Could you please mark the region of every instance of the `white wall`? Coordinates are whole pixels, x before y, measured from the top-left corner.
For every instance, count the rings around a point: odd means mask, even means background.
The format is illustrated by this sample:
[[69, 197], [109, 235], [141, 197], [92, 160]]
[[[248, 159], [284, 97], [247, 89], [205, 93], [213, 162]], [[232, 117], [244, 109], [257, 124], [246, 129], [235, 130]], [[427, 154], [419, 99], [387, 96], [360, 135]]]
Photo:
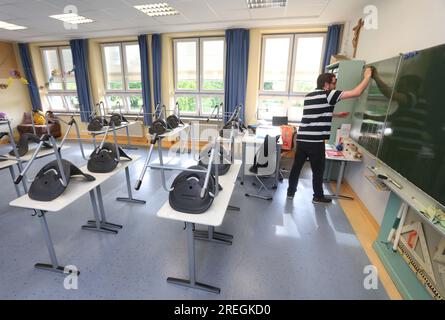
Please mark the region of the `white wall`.
[[[378, 24], [376, 30], [372, 29], [368, 30], [364, 28], [361, 29], [356, 58], [371, 62], [381, 60], [403, 53], [426, 48], [445, 43], [444, 21], [445, 21], [445, 0], [370, 0], [367, 4], [376, 6], [378, 14]], [[353, 33], [352, 28], [356, 25], [359, 18], [365, 16], [362, 8], [360, 12], [357, 12], [351, 16], [348, 33], [348, 39], [344, 50], [348, 56], [352, 56], [352, 39]]]
[[[10, 86], [6, 89], [0, 89], [0, 111], [5, 112], [11, 121], [11, 125], [14, 130], [15, 135], [18, 135], [16, 128], [21, 122], [23, 117], [23, 112], [31, 112], [31, 105], [28, 90], [28, 86], [24, 84], [18, 79], [14, 79]], [[0, 67], [0, 83], [6, 83], [9, 76], [10, 70], [19, 70], [22, 76], [25, 77], [20, 60], [17, 46], [10, 43], [0, 42], [0, 56], [6, 53], [6, 57], [2, 57], [2, 64]], [[0, 129], [2, 131], [7, 131], [6, 127], [2, 126]]]
[[[5, 112], [10, 120], [12, 120], [11, 123], [12, 128], [16, 128], [18, 124], [20, 124], [22, 120], [24, 112], [31, 112], [27, 86], [22, 83], [18, 80], [14, 80], [12, 84], [6, 89], [0, 89], [0, 100], [1, 102], [0, 111]], [[6, 83], [7, 79], [0, 79], [0, 83]], [[7, 131], [7, 128], [2, 126], [0, 131]]]
[[[426, 48], [445, 43], [445, 0], [425, 0], [421, 1], [411, 0], [373, 0], [366, 4], [376, 5], [378, 12], [378, 30], [367, 30], [363, 27], [360, 34], [356, 59], [364, 59], [367, 63], [381, 60], [407, 52]], [[365, 176], [370, 173], [365, 166], [373, 163], [372, 158], [365, 156], [363, 163], [349, 166], [346, 172], [346, 179], [379, 224], [382, 220], [388, 199], [388, 192], [377, 192]], [[351, 58], [353, 50], [351, 41], [353, 36], [352, 28], [356, 25], [359, 18], [365, 16], [363, 9], [352, 14], [349, 25], [345, 31], [345, 37], [341, 51]]]
[[371, 171], [366, 167], [371, 166], [375, 166], [375, 160], [364, 152], [363, 158], [363, 162], [359, 163], [350, 163], [347, 167], [345, 178], [348, 183], [378, 223], [380, 225], [383, 219], [386, 207], [391, 192], [377, 190], [374, 186], [366, 177], [367, 176], [372, 175]]

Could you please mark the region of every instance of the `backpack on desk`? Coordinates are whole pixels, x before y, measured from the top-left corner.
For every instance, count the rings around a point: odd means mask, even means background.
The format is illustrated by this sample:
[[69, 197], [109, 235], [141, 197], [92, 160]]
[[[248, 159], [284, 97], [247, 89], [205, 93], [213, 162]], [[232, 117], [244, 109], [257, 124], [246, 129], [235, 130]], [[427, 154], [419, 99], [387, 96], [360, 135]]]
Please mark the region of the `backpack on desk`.
[[282, 144], [281, 149], [287, 151], [292, 150], [293, 142], [293, 138], [295, 131], [295, 130], [294, 126], [288, 125], [282, 125], [281, 128], [281, 132]]

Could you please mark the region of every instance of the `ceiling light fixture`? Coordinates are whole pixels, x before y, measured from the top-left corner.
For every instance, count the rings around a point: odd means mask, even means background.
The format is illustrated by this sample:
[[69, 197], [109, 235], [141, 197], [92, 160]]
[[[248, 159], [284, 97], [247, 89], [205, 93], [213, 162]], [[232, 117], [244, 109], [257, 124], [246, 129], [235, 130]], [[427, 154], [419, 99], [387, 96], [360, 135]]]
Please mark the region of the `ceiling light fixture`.
[[149, 16], [162, 16], [177, 15], [180, 13], [172, 7], [167, 3], [155, 3], [157, 4], [152, 4], [138, 5], [134, 6], [134, 8], [148, 15]]
[[67, 23], [74, 24], [83, 24], [90, 23], [94, 22], [94, 20], [87, 18], [83, 16], [78, 15], [75, 13], [68, 13], [64, 14], [61, 14], [48, 16], [50, 17]]
[[0, 21], [0, 28], [3, 29], [14, 31], [19, 30], [27, 29], [27, 27], [21, 26], [14, 24], [2, 21]]
[[248, 8], [250, 9], [265, 8], [269, 8], [286, 7], [287, 5], [287, 0], [246, 0]]

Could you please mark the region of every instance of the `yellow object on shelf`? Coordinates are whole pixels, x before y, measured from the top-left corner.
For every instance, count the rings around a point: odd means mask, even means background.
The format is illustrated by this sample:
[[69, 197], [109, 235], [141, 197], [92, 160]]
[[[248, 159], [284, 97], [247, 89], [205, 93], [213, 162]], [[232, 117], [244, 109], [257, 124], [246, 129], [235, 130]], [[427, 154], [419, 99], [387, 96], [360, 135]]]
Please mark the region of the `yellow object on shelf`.
[[35, 125], [44, 125], [46, 123], [44, 115], [42, 115], [42, 114], [38, 112], [34, 112], [33, 116], [33, 120]]

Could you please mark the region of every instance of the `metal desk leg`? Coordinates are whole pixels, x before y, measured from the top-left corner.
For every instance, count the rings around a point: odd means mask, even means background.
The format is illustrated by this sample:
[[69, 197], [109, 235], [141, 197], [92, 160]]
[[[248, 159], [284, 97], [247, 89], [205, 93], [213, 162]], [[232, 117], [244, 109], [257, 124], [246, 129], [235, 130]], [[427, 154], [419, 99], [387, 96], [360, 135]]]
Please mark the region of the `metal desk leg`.
[[127, 145], [122, 147], [124, 149], [132, 150], [136, 150], [139, 148], [131, 146], [131, 140], [129, 132], [128, 123], [125, 128], [126, 129], [127, 141]]
[[[16, 179], [15, 176], [13, 166], [9, 166], [8, 168], [9, 168], [10, 173], [17, 196], [20, 197], [20, 191], [18, 185], [14, 183], [15, 179]], [[22, 181], [24, 180], [26, 179], [22, 179]]]
[[331, 160], [326, 160], [329, 162], [328, 167], [327, 175], [326, 180], [328, 182], [332, 181], [331, 180], [331, 174], [333, 165], [333, 161]]
[[208, 230], [209, 231], [201, 230], [195, 230], [194, 233], [194, 238], [198, 240], [202, 240], [212, 242], [231, 245], [232, 243], [231, 239], [233, 239], [233, 236], [231, 235], [218, 232], [215, 231], [215, 227], [209, 225]]
[[343, 177], [346, 164], [346, 161], [341, 161], [341, 164], [338, 177], [337, 180], [335, 193], [332, 195], [326, 195], [327, 198], [336, 199], [342, 199], [349, 200], [353, 200], [353, 197], [341, 195], [340, 194], [341, 185]]
[[128, 165], [125, 169], [126, 180], [128, 195], [128, 197], [117, 197], [116, 199], [117, 201], [121, 201], [133, 203], [144, 204], [147, 202], [143, 200], [134, 199], [132, 196], [131, 184], [130, 179], [129, 169]]
[[162, 185], [165, 191], [169, 192], [174, 189], [172, 188], [168, 188], [166, 184], [165, 170], [163, 166], [164, 166], [163, 159], [162, 151], [161, 147], [162, 143], [162, 139], [159, 139], [158, 142], [157, 146], [158, 152], [158, 156], [160, 165], [161, 177]]
[[277, 141], [276, 146], [276, 153], [277, 151], [276, 158], [276, 168], [275, 179], [275, 183], [272, 187], [272, 189], [276, 189], [278, 185], [279, 181], [280, 173], [280, 169], [281, 151], [281, 146]]
[[[51, 261], [51, 264], [39, 263], [35, 263], [35, 268], [38, 269], [55, 272], [63, 274], [65, 270], [65, 266], [60, 266], [57, 259], [53, 244], [50, 234], [44, 211], [39, 210], [37, 214], [39, 219], [41, 223], [43, 233], [50, 257]], [[78, 270], [77, 272], [78, 276], [80, 273]]]
[[[113, 228], [120, 229], [124, 226], [121, 225], [107, 222], [106, 219], [103, 201], [100, 185], [96, 187], [97, 197], [98, 202], [99, 206], [100, 222], [100, 226], [112, 229]], [[96, 226], [96, 220], [89, 220], [88, 223], [94, 227]]]
[[213, 293], [220, 294], [220, 288], [215, 287], [202, 283], [196, 282], [195, 257], [194, 237], [193, 232], [193, 224], [189, 222], [186, 222], [188, 245], [189, 271], [190, 280], [168, 277], [166, 282], [173, 284], [206, 291]]
[[242, 144], [242, 155], [241, 172], [241, 183], [239, 184], [243, 185], [244, 183], [245, 175], [245, 171], [246, 153], [246, 142], [243, 141]]
[[94, 192], [94, 189], [89, 192], [92, 205], [95, 220], [94, 221], [94, 225], [91, 224], [87, 222], [87, 224], [80, 227], [84, 230], [97, 231], [106, 233], [110, 233], [117, 234], [118, 232], [119, 231], [101, 225], [101, 220], [99, 216], [97, 204], [96, 199]]

